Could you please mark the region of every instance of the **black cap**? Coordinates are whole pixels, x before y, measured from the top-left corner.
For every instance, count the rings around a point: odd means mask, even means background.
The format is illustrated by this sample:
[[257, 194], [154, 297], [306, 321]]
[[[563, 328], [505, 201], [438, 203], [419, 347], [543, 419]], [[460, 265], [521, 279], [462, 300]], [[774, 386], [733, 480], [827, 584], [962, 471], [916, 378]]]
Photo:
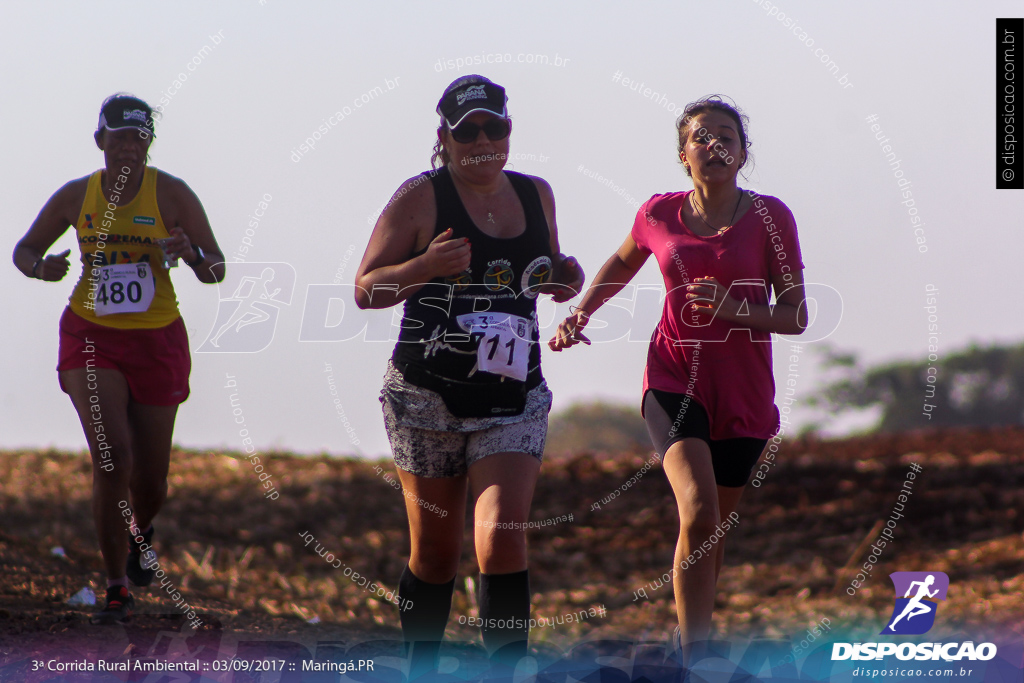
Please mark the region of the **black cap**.
[[115, 95], [105, 101], [101, 109], [97, 130], [117, 130], [129, 128], [134, 128], [155, 136], [152, 112], [151, 107], [142, 100], [132, 96], [124, 95]]
[[457, 127], [465, 117], [475, 112], [484, 111], [507, 119], [507, 98], [504, 88], [479, 75], [468, 75], [458, 79], [448, 86], [438, 103], [436, 112], [447, 122], [449, 129]]

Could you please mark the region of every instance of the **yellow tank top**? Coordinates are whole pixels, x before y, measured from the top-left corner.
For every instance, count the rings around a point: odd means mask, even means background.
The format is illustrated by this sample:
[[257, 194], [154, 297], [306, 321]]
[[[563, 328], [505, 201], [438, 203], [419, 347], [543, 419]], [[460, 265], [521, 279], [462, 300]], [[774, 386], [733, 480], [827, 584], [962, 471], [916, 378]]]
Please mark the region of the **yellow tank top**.
[[71, 311], [91, 322], [118, 329], [148, 329], [164, 327], [175, 321], [180, 315], [169, 273], [163, 266], [163, 253], [156, 240], [169, 237], [158, 208], [156, 196], [157, 169], [146, 166], [140, 191], [129, 203], [111, 208], [101, 189], [101, 169], [90, 176], [83, 205], [75, 227], [83, 268], [81, 276], [69, 299]]

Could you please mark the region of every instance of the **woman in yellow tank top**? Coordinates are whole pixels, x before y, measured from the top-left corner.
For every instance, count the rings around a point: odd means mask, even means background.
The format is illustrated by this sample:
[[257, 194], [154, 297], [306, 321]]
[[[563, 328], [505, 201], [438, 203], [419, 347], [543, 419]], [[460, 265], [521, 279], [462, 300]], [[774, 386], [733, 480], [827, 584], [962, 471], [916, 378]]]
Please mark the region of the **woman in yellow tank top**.
[[78, 412], [90, 449], [93, 465], [93, 514], [107, 575], [107, 600], [102, 610], [93, 616], [93, 623], [118, 623], [130, 617], [134, 602], [127, 581], [144, 587], [163, 572], [152, 549], [152, 522], [166, 498], [171, 442], [177, 406], [188, 397], [189, 353], [188, 341], [168, 272], [181, 258], [204, 283], [220, 282], [224, 276], [224, 260], [199, 199], [182, 180], [146, 165], [154, 131], [152, 109], [142, 100], [119, 92], [102, 104], [95, 142], [104, 154], [105, 168], [65, 184], [48, 201], [14, 251], [14, 263], [26, 276], [53, 282], [63, 279], [69, 268], [68, 253], [44, 255], [69, 227], [75, 228], [83, 269], [60, 323], [59, 381]]

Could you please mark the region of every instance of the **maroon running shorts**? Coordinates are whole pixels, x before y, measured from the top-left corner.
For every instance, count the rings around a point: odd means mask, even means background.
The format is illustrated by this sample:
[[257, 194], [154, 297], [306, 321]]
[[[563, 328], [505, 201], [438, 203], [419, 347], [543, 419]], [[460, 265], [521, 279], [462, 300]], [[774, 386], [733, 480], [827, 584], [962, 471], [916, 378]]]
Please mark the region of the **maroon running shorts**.
[[[187, 333], [181, 316], [165, 327], [153, 329], [120, 329], [100, 325], [87, 321], [67, 308], [60, 321], [58, 372], [82, 368], [102, 368], [118, 370], [126, 379], [133, 400], [141, 404], [167, 406], [180, 404], [188, 398], [190, 392], [188, 382], [191, 366]], [[61, 390], [68, 392], [61, 380]]]

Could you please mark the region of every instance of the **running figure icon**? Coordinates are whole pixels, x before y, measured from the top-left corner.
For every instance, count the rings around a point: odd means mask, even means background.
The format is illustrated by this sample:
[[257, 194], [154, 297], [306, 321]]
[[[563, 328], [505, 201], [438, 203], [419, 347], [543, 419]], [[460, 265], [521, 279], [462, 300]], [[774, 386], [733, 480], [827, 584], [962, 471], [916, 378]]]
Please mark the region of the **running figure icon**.
[[[228, 320], [209, 341], [214, 347], [219, 347], [218, 341], [223, 334], [233, 328], [237, 332], [247, 325], [264, 322], [270, 319], [270, 313], [254, 306], [261, 301], [269, 301], [282, 291], [279, 287], [272, 292], [268, 291], [268, 285], [274, 278], [274, 270], [267, 266], [258, 277], [248, 276], [241, 278], [234, 292], [229, 300], [237, 300], [241, 303]], [[247, 292], [243, 293], [248, 284]]]
[[290, 305], [295, 287], [296, 275], [294, 267], [285, 262], [245, 262], [231, 264], [225, 280], [221, 283], [218, 310], [205, 341], [196, 349], [196, 353], [255, 353], [266, 349], [273, 340], [282, 308]]
[[893, 583], [895, 601], [891, 615], [886, 625], [880, 634], [918, 635], [926, 633], [933, 627], [939, 608], [939, 602], [945, 601], [949, 585], [949, 577], [942, 571], [913, 571], [911, 572], [894, 572], [889, 575]]
[[933, 585], [935, 581], [935, 576], [930, 574], [922, 581], [915, 581], [911, 582], [903, 598], [909, 598], [915, 586], [919, 587], [915, 596], [911, 598], [904, 608], [902, 612], [890, 623], [888, 628], [893, 631], [896, 624], [905, 616], [908, 621], [916, 616], [927, 614], [932, 612], [935, 608], [921, 602], [924, 597], [931, 598], [935, 597], [939, 592], [938, 587], [933, 591], [929, 591], [929, 587]]

